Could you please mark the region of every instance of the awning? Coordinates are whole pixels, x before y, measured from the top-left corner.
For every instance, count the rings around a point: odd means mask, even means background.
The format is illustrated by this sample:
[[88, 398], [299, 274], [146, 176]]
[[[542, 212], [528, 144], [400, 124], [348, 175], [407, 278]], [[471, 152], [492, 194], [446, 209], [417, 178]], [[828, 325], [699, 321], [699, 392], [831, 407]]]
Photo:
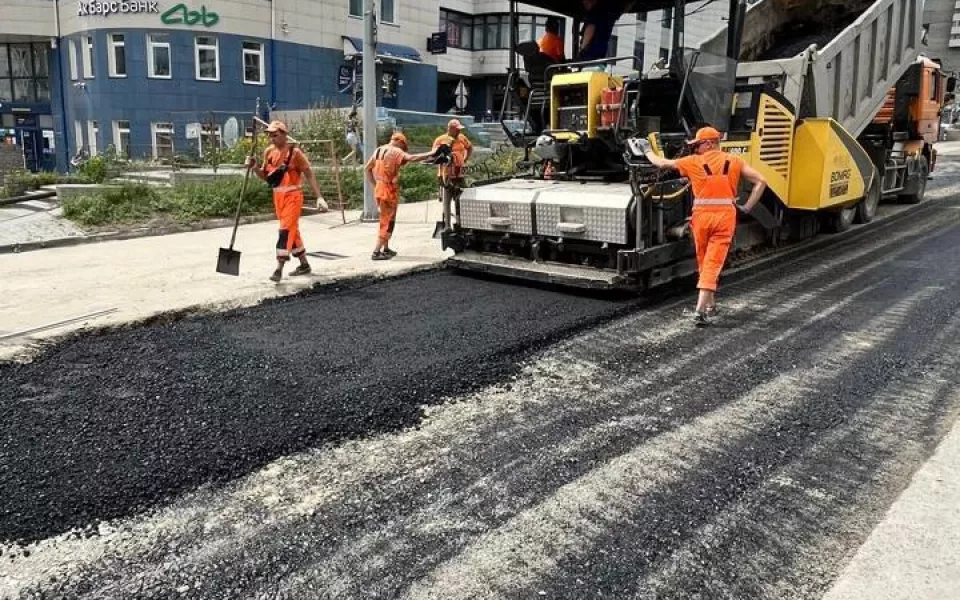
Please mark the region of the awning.
[[[414, 48], [409, 46], [378, 42], [376, 48], [376, 55], [378, 59], [410, 63], [422, 63], [422, 58], [418, 51]], [[344, 36], [344, 54], [346, 58], [352, 58], [358, 56], [362, 58], [363, 48], [363, 40], [360, 38]]]

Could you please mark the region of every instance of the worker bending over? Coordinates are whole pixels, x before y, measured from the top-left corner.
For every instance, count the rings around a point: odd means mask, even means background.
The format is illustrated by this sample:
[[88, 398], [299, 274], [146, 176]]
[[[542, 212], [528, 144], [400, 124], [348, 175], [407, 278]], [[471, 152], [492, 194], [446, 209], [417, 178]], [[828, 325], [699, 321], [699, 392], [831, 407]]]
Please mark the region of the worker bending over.
[[754, 185], [742, 211], [749, 213], [759, 201], [767, 185], [761, 174], [748, 165], [739, 157], [720, 151], [721, 134], [711, 126], [697, 130], [695, 139], [688, 143], [696, 153], [675, 160], [665, 159], [653, 153], [645, 139], [641, 144], [647, 159], [657, 167], [676, 169], [692, 183], [694, 201], [691, 224], [696, 251], [699, 279], [698, 283], [699, 295], [694, 318], [696, 326], [705, 326], [716, 313], [715, 295], [720, 274], [733, 239], [737, 222], [737, 201], [740, 178], [745, 178]]
[[372, 260], [386, 260], [395, 256], [396, 252], [389, 248], [389, 241], [394, 230], [400, 190], [399, 178], [401, 166], [413, 162], [422, 162], [433, 156], [434, 152], [411, 155], [407, 153], [407, 138], [401, 133], [397, 132], [391, 136], [390, 142], [378, 148], [365, 165], [365, 172], [368, 179], [374, 187], [374, 196], [379, 209], [379, 229], [377, 242], [372, 255]]
[[290, 274], [295, 276], [309, 274], [312, 270], [306, 258], [305, 246], [300, 234], [299, 223], [304, 201], [302, 179], [305, 174], [318, 201], [318, 206], [326, 206], [310, 164], [305, 154], [299, 149], [289, 144], [287, 137], [288, 131], [286, 125], [280, 121], [274, 120], [269, 125], [266, 130], [271, 142], [264, 153], [263, 166], [259, 166], [253, 158], [249, 157], [245, 164], [261, 179], [265, 180], [273, 189], [273, 196], [276, 214], [279, 221], [279, 233], [276, 247], [277, 267], [269, 279], [277, 283], [281, 280], [283, 268], [291, 255], [299, 259], [300, 265]]

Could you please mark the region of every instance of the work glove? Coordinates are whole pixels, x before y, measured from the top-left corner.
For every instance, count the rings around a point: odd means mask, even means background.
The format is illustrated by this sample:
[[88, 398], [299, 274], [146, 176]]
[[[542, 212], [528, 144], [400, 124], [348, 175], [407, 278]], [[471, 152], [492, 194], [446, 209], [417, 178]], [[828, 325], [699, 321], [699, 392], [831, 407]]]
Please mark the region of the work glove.
[[637, 138], [637, 144], [643, 154], [645, 154], [652, 151], [652, 146], [649, 141], [645, 138]]

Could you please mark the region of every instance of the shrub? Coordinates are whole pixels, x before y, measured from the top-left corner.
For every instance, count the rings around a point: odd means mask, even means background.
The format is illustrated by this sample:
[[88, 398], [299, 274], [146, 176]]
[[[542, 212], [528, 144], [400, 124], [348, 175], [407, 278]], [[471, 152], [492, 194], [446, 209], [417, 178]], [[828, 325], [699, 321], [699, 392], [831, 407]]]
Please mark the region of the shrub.
[[50, 171], [43, 171], [36, 173], [21, 171], [15, 171], [6, 176], [2, 193], [3, 197], [12, 197], [24, 195], [27, 191], [36, 190], [43, 186], [72, 183], [89, 183], [88, 179], [82, 176], [69, 176]]
[[92, 183], [102, 183], [107, 179], [108, 173], [106, 160], [103, 156], [99, 155], [90, 158], [80, 166], [78, 170], [80, 174]]

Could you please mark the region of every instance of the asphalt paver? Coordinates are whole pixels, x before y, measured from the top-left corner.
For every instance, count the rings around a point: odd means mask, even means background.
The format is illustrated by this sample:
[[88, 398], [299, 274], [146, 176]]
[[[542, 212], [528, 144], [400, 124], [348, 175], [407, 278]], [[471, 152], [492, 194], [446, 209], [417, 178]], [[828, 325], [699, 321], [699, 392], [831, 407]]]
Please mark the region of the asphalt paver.
[[960, 232], [959, 179], [945, 176], [927, 188], [934, 201], [893, 225], [726, 281], [717, 326], [699, 331], [682, 312], [691, 296], [667, 297], [651, 305], [437, 273], [272, 301], [254, 309], [161, 322], [69, 339], [27, 365], [0, 365], [2, 535], [6, 543], [0, 573], [14, 597], [275, 598], [819, 598], [954, 422], [960, 409], [960, 264], [953, 259]]

